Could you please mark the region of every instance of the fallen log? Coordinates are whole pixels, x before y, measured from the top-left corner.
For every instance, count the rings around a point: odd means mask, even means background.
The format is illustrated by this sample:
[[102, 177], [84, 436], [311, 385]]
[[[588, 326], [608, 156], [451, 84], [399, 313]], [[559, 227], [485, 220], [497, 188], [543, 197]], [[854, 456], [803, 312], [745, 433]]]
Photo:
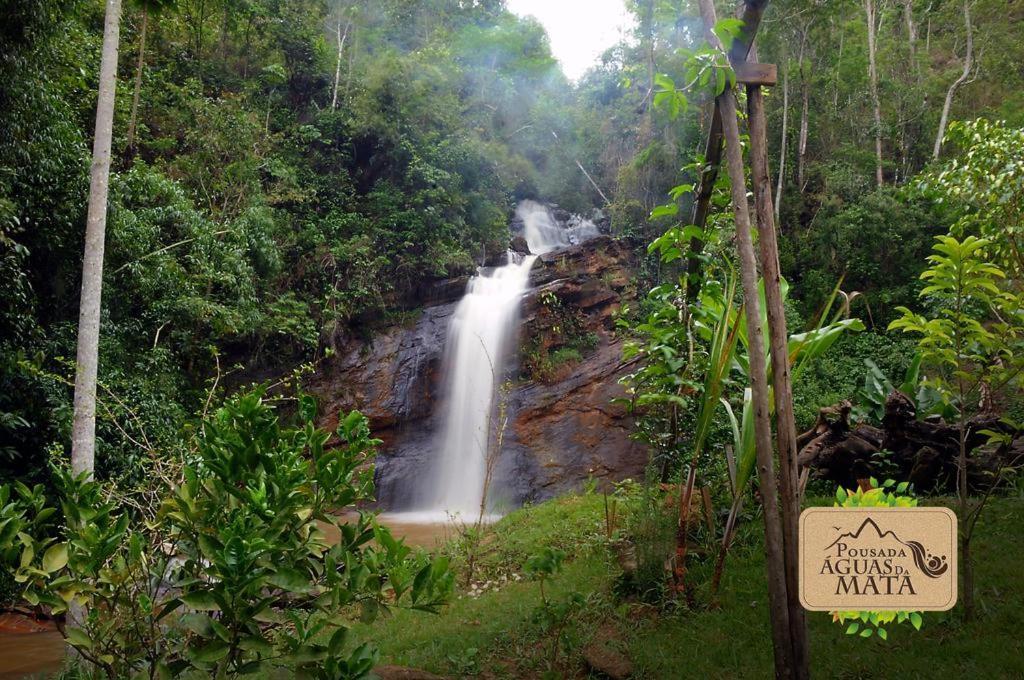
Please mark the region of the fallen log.
[[[919, 421], [914, 401], [895, 389], [887, 397], [881, 429], [865, 423], [851, 423], [852, 404], [847, 400], [820, 410], [815, 426], [798, 437], [798, 465], [816, 478], [828, 480], [849, 489], [857, 487], [857, 480], [871, 477], [911, 482], [918, 493], [955, 493], [960, 433], [959, 424], [949, 424], [936, 416]], [[1024, 463], [1024, 439], [1018, 437], [1009, 444], [991, 446], [983, 430], [1006, 431], [1006, 427], [995, 414], [987, 413], [973, 417], [965, 424], [968, 455], [968, 484], [973, 490], [985, 489], [993, 483], [1000, 469]]]

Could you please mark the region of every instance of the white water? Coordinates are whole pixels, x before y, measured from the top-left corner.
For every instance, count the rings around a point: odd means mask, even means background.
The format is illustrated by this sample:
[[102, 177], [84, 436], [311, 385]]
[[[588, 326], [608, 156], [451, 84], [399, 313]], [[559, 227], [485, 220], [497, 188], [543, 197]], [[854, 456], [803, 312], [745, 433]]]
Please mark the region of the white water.
[[517, 206], [516, 215], [524, 222], [524, 236], [532, 253], [541, 254], [560, 248], [581, 243], [600, 234], [597, 228], [592, 222], [572, 214], [566, 229], [556, 223], [548, 209], [541, 204], [526, 199]]
[[495, 456], [493, 419], [496, 415], [495, 394], [504, 377], [508, 357], [515, 344], [518, 333], [521, 300], [529, 285], [529, 273], [538, 255], [581, 242], [597, 234], [597, 228], [588, 221], [576, 217], [568, 229], [558, 226], [545, 206], [525, 200], [517, 208], [517, 214], [524, 222], [524, 234], [532, 255], [522, 256], [510, 252], [507, 264], [489, 271], [483, 270], [469, 281], [466, 294], [457, 306], [448, 330], [443, 368], [445, 385], [442, 426], [434, 454], [434, 470], [421, 482], [417, 511], [394, 515], [407, 522], [443, 522], [454, 517], [465, 522], [474, 522], [480, 513], [489, 456]]

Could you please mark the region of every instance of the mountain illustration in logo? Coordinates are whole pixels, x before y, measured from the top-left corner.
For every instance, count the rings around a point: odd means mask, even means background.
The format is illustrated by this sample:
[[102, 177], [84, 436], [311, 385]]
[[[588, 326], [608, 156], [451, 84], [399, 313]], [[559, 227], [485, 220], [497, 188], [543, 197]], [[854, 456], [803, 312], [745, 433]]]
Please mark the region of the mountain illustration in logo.
[[854, 531], [842, 533], [829, 545], [825, 548], [826, 552], [844, 539], [855, 540], [860, 538], [863, 533], [870, 527], [879, 540], [890, 537], [910, 550], [915, 564], [922, 573], [931, 578], [937, 578], [947, 571], [948, 565], [946, 556], [937, 556], [927, 552], [921, 543], [916, 541], [903, 541], [893, 530], [883, 531], [873, 519], [869, 517]]

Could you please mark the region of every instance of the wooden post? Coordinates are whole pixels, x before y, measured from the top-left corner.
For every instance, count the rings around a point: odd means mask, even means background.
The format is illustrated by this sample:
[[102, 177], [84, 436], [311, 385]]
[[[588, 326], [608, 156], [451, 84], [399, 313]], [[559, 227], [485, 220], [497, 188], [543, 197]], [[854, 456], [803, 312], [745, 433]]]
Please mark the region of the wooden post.
[[[720, 168], [723, 145], [722, 125], [718, 101], [716, 98], [712, 113], [712, 120], [705, 146], [704, 163], [699, 180], [691, 218], [691, 223], [703, 229], [708, 215], [713, 188]], [[729, 53], [730, 61], [734, 64], [745, 63], [757, 31], [768, 0], [746, 0], [741, 17], [743, 23], [739, 35], [735, 40]], [[695, 237], [691, 240], [687, 262], [687, 298], [693, 300], [699, 291], [701, 262], [700, 255], [704, 245], [701, 239]]]
[[751, 175], [758, 229], [762, 278], [764, 283], [775, 408], [782, 512], [782, 519], [789, 626], [794, 658], [794, 677], [800, 679], [808, 677], [808, 647], [805, 614], [799, 599], [798, 568], [798, 527], [800, 511], [795, 419], [793, 408], [788, 351], [788, 338], [781, 287], [779, 259], [767, 156], [767, 132], [763, 92], [759, 84], [749, 84], [747, 88]]
[[[732, 201], [736, 230], [736, 246], [740, 263], [748, 338], [749, 370], [754, 412], [755, 444], [765, 527], [765, 541], [769, 603], [776, 678], [797, 679], [790, 627], [782, 525], [779, 514], [770, 418], [764, 342], [762, 334], [757, 266], [746, 193], [746, 182], [739, 131], [735, 93], [728, 87], [716, 100], [722, 123], [727, 168], [731, 182]], [[698, 0], [706, 38], [711, 45], [722, 50], [722, 45], [712, 30], [717, 20], [713, 0]], [[757, 6], [758, 20], [764, 3]]]

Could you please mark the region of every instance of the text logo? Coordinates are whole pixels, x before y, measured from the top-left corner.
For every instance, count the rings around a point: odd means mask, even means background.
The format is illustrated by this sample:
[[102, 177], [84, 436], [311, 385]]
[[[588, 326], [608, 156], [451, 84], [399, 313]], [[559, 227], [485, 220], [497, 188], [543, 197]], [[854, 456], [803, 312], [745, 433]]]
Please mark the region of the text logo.
[[800, 597], [804, 608], [815, 611], [852, 610], [945, 610], [954, 607], [957, 596], [956, 562], [957, 522], [955, 514], [947, 508], [900, 507], [828, 508], [808, 508], [801, 514], [799, 545], [800, 561]]

